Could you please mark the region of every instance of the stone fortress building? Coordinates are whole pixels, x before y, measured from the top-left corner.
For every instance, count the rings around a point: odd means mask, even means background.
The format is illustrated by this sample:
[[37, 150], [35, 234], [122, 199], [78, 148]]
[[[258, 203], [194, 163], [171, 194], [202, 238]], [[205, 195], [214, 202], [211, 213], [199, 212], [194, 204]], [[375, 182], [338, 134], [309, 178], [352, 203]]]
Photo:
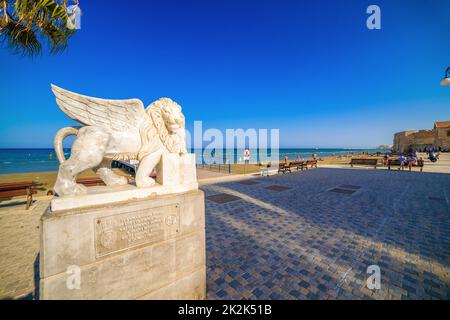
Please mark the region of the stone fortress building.
[[450, 152], [450, 121], [435, 122], [433, 130], [412, 130], [400, 132], [394, 135], [394, 143], [393, 152], [402, 152], [415, 151], [422, 152], [433, 148], [436, 150], [446, 152]]

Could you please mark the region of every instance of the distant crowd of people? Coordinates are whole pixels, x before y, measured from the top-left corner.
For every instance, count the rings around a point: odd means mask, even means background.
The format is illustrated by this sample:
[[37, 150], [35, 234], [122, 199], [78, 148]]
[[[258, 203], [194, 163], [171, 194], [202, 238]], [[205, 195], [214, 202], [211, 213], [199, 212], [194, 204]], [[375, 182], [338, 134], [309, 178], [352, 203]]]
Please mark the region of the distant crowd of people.
[[[407, 153], [401, 153], [399, 157], [395, 159], [400, 163], [400, 170], [403, 170], [408, 167], [410, 168], [418, 165], [418, 163], [423, 161], [423, 157], [418, 157], [416, 151], [411, 150]], [[439, 153], [434, 148], [430, 148], [427, 150], [428, 158], [431, 162], [436, 162], [439, 158]], [[385, 152], [383, 159], [383, 165], [388, 167], [389, 161], [393, 156]], [[303, 160], [300, 154], [297, 154], [295, 161], [299, 162]], [[286, 154], [283, 161], [287, 164], [289, 163], [289, 158]], [[315, 161], [317, 158], [317, 153], [313, 153], [311, 156]], [[369, 152], [362, 152], [361, 154], [366, 155], [370, 155]], [[381, 153], [377, 151], [376, 155], [381, 155]], [[335, 155], [333, 152], [332, 156], [335, 157]]]
[[[413, 166], [417, 166], [419, 161], [423, 161], [423, 157], [418, 157], [416, 152], [411, 150], [411, 151], [405, 154], [402, 153], [396, 160], [401, 163], [400, 164], [400, 170], [405, 170], [403, 169], [407, 167], [411, 168]], [[428, 159], [432, 162], [436, 162], [439, 158], [439, 152], [435, 152], [437, 151], [431, 147], [427, 152], [428, 156]], [[386, 153], [383, 158], [383, 164], [384, 166], [388, 166], [390, 157], [389, 158], [389, 154]]]
[[[418, 165], [418, 160], [422, 161], [423, 159], [420, 157], [418, 158], [416, 153], [412, 153], [407, 155], [401, 154], [396, 160], [400, 162], [400, 166], [399, 170], [403, 170], [407, 167], [410, 168]], [[386, 154], [383, 159], [383, 163], [386, 167], [388, 164], [389, 158], [390, 157]]]
[[[295, 157], [295, 162], [298, 162], [303, 161], [303, 160], [300, 154], [297, 154], [296, 159]], [[285, 164], [288, 164], [289, 163], [289, 159], [288, 155], [285, 155], [284, 160]], [[317, 160], [317, 155], [318, 157], [317, 153], [313, 153], [311, 156], [313, 160]]]

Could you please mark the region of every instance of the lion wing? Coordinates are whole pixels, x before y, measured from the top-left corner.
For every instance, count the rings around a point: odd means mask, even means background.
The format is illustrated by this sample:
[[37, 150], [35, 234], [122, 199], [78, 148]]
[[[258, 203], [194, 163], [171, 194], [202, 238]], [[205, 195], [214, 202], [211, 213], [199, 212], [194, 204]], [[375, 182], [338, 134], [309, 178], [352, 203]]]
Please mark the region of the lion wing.
[[57, 104], [64, 113], [71, 118], [82, 125], [89, 126], [98, 126], [106, 128], [110, 128], [119, 131], [127, 131], [131, 129], [138, 129], [147, 116], [143, 104], [139, 99], [119, 100], [109, 100], [85, 96], [65, 90], [54, 85], [50, 85], [55, 95]]

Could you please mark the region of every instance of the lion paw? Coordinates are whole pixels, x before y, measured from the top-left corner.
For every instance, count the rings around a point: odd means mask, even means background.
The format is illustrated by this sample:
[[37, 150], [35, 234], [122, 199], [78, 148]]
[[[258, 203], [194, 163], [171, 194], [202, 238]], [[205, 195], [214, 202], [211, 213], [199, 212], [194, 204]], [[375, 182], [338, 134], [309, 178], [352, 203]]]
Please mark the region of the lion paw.
[[82, 195], [87, 193], [87, 189], [84, 185], [77, 184], [70, 182], [61, 181], [57, 181], [54, 188], [56, 193], [60, 196], [64, 197], [67, 196], [75, 196]]
[[128, 184], [128, 180], [126, 177], [117, 175], [112, 175], [112, 174], [103, 178], [104, 182], [109, 186], [119, 186]]
[[141, 188], [150, 187], [156, 184], [155, 180], [149, 177], [144, 177], [142, 178], [136, 177], [136, 183], [137, 187]]
[[124, 185], [128, 184], [128, 178], [123, 176], [121, 176], [117, 178], [116, 183], [118, 185]]
[[76, 184], [73, 191], [73, 195], [77, 196], [78, 195], [82, 195], [87, 193], [87, 187], [84, 187], [86, 186], [80, 184]]

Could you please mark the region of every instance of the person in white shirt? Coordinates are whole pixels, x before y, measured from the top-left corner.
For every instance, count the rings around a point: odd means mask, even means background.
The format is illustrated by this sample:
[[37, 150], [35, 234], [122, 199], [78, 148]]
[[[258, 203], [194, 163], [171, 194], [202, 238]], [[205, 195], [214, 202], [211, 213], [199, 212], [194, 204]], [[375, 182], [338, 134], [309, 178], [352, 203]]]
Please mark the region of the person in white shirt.
[[70, 6], [67, 7], [66, 12], [68, 15], [70, 20], [68, 23], [68, 28], [71, 29], [77, 29], [77, 30], [81, 29], [81, 18], [82, 12], [79, 6], [79, 1], [77, 0], [73, 0], [74, 4]]

